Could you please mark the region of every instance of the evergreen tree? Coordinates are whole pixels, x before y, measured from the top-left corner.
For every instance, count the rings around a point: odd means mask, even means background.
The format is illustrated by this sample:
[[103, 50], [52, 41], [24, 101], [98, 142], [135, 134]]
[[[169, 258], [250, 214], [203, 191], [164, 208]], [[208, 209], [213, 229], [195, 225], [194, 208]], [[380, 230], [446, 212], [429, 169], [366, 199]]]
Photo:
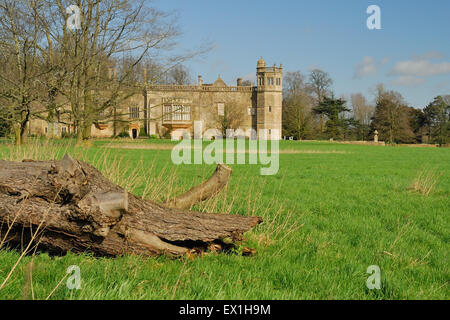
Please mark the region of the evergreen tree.
[[430, 139], [431, 142], [437, 143], [442, 145], [450, 142], [450, 126], [449, 122], [450, 116], [450, 105], [444, 100], [442, 96], [437, 96], [424, 110], [425, 125], [427, 126]]
[[342, 113], [351, 111], [345, 106], [346, 101], [342, 99], [337, 99], [324, 97], [323, 101], [317, 106], [313, 108], [314, 112], [322, 117], [325, 116], [329, 119], [327, 121], [325, 124], [326, 128], [326, 132], [329, 138], [338, 139], [344, 139], [344, 133], [347, 125], [347, 121], [343, 118]]

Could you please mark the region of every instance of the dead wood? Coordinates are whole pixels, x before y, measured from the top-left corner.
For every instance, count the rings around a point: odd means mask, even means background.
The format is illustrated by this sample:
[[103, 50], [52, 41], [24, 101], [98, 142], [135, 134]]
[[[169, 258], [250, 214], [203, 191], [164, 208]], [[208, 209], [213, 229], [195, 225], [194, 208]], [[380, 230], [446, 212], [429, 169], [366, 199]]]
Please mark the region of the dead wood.
[[231, 168], [223, 164], [219, 164], [216, 169], [214, 173], [209, 179], [198, 186], [194, 187], [187, 192], [173, 199], [171, 199], [165, 202], [165, 205], [172, 208], [185, 209], [191, 209], [194, 205], [198, 203], [206, 200], [216, 195], [226, 186], [228, 182], [232, 172]]
[[[223, 241], [240, 241], [244, 233], [263, 221], [260, 217], [193, 212], [170, 207], [141, 199], [109, 181], [94, 167], [84, 162], [76, 160], [67, 155], [61, 161], [29, 162], [18, 162], [0, 161], [0, 241], [6, 237], [6, 242], [21, 242], [31, 240], [33, 232], [42, 224], [38, 243], [47, 250], [58, 252], [81, 252], [88, 251], [101, 256], [114, 256], [126, 254], [152, 255], [169, 254], [178, 256], [196, 250], [206, 250], [212, 246], [226, 247]], [[180, 197], [168, 202], [169, 206], [185, 208], [216, 194], [225, 186], [232, 170], [224, 166], [220, 166], [209, 180]]]

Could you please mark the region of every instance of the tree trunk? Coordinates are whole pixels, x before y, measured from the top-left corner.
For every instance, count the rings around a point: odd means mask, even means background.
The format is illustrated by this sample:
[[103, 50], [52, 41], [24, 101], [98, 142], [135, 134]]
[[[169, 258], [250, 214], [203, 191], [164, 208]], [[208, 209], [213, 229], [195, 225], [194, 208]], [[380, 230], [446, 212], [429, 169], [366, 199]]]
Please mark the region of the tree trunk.
[[22, 137], [20, 127], [17, 123], [15, 126], [14, 124], [15, 141], [15, 145], [18, 146], [22, 145]]
[[89, 120], [85, 120], [83, 124], [83, 132], [82, 130], [83, 136], [83, 140], [89, 140], [91, 136], [91, 131], [93, 122]]
[[[240, 241], [244, 232], [262, 222], [262, 218], [234, 215], [199, 213], [170, 208], [153, 202], [143, 200], [125, 191], [102, 176], [100, 172], [90, 165], [73, 159], [67, 155], [60, 161], [33, 162], [29, 161], [20, 163], [16, 162], [0, 161], [0, 241], [26, 244], [30, 241], [37, 243], [45, 250], [56, 253], [89, 251], [100, 256], [114, 256], [126, 254], [152, 255], [167, 254], [178, 256], [191, 252], [205, 251], [209, 248], [230, 248], [229, 242]], [[217, 186], [209, 185], [217, 191]], [[196, 197], [197, 201], [204, 199]]]

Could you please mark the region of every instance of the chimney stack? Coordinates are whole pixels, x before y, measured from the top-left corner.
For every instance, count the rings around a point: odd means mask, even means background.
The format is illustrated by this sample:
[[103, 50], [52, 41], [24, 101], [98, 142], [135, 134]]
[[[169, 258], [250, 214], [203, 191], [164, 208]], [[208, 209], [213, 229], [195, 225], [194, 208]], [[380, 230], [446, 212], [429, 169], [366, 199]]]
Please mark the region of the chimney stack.
[[198, 77], [198, 86], [202, 86], [203, 84], [202, 76], [200, 74]]
[[242, 86], [243, 81], [242, 78], [238, 78], [237, 81], [237, 86]]

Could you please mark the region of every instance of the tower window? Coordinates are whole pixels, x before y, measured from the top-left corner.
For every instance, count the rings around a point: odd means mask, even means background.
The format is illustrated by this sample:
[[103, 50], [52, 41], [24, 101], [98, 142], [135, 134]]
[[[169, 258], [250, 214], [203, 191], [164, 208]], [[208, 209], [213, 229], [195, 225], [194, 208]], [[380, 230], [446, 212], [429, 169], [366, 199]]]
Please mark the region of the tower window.
[[269, 112], [272, 112], [272, 109], [270, 105], [269, 108]]
[[277, 78], [276, 83], [276, 85], [280, 86], [281, 84], [281, 78]]
[[268, 77], [268, 85], [273, 85], [274, 83], [274, 78], [270, 77], [269, 79]]

